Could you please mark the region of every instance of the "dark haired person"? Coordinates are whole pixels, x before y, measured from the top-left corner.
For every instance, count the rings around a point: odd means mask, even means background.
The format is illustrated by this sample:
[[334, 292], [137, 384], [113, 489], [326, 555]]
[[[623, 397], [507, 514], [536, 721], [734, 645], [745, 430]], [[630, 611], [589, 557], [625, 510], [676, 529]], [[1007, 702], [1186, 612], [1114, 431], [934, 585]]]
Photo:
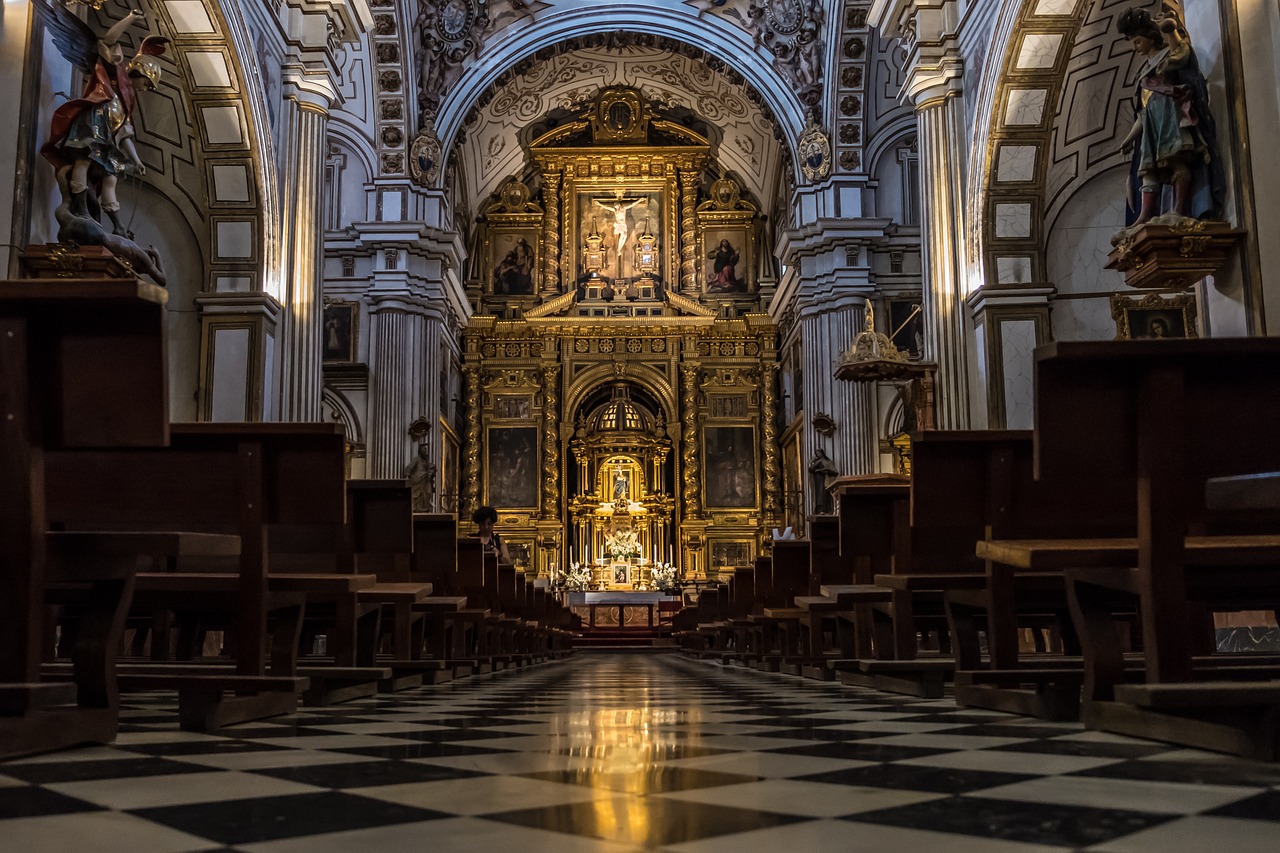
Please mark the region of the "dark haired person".
[[505, 544], [499, 534], [495, 532], [494, 527], [498, 519], [497, 511], [491, 506], [483, 506], [476, 510], [472, 517], [478, 528], [478, 536], [486, 552], [496, 552], [501, 563], [513, 563]]

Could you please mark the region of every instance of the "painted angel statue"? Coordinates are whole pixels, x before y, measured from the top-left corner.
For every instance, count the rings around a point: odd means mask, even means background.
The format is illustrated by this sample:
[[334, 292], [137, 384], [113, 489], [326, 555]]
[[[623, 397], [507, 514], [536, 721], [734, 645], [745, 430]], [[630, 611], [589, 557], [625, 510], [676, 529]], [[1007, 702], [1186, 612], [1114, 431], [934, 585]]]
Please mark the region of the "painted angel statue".
[[[119, 217], [120, 204], [115, 190], [121, 175], [146, 173], [134, 143], [135, 132], [132, 122], [138, 91], [154, 89], [162, 73], [158, 59], [170, 41], [163, 36], [145, 36], [134, 56], [126, 61], [120, 39], [143, 15], [133, 10], [99, 38], [85, 22], [56, 0], [36, 0], [31, 4], [64, 58], [87, 76], [81, 96], [65, 102], [54, 113], [48, 138], [40, 152], [54, 166], [63, 198], [58, 211], [59, 239], [84, 244], [102, 244], [139, 266], [135, 253], [142, 253], [142, 268], [145, 272], [148, 255], [131, 242]], [[112, 224], [111, 234], [105, 234], [98, 224], [99, 211], [106, 213]]]

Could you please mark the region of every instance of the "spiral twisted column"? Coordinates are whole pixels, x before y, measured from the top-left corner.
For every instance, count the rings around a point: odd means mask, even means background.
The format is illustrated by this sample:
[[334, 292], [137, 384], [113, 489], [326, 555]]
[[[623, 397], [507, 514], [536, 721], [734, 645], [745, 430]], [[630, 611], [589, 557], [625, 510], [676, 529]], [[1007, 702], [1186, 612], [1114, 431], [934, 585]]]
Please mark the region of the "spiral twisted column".
[[682, 489], [683, 513], [686, 519], [697, 517], [701, 513], [700, 498], [701, 473], [698, 464], [697, 395], [698, 364], [682, 364], [681, 369], [683, 424], [683, 485]]
[[681, 261], [680, 288], [682, 292], [688, 293], [695, 292], [698, 288], [697, 274], [696, 219], [696, 210], [698, 190], [698, 173], [694, 171], [680, 171], [679, 178], [682, 196], [681, 205]]
[[477, 367], [463, 367], [463, 376], [466, 388], [467, 417], [464, 452], [464, 481], [461, 491], [461, 513], [463, 518], [469, 518], [480, 505], [480, 455], [481, 441], [480, 428], [481, 390], [480, 373]]
[[560, 225], [560, 197], [562, 177], [561, 172], [549, 172], [544, 175], [544, 191], [543, 249], [544, 255], [542, 293], [549, 295], [560, 293], [560, 264], [561, 248]]
[[542, 509], [543, 517], [549, 519], [558, 517], [558, 509], [560, 501], [559, 461], [560, 457], [559, 438], [558, 384], [561, 369], [559, 365], [547, 365], [542, 372], [543, 396], [543, 472]]
[[779, 366], [776, 362], [764, 366], [762, 373], [762, 427], [764, 458], [764, 507], [767, 525], [771, 527], [778, 523], [781, 517], [780, 498], [781, 492], [779, 450], [777, 430], [777, 415], [778, 399], [776, 391], [776, 385]]

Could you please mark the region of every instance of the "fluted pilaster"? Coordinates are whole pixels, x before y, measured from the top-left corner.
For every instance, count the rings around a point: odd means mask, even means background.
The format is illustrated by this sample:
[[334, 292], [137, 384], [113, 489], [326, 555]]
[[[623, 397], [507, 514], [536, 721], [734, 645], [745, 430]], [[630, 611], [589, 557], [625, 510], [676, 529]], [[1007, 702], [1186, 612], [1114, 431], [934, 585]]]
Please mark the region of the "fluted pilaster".
[[[804, 398], [807, 415], [805, 451], [811, 460], [819, 446], [826, 450], [841, 474], [869, 474], [878, 472], [877, 428], [874, 417], [873, 384], [837, 381], [832, 378], [837, 360], [847, 351], [865, 323], [865, 308], [860, 305], [851, 305], [835, 310], [821, 311], [810, 309], [801, 316], [804, 356]], [[813, 416], [819, 413], [828, 414], [836, 424], [835, 433], [828, 437], [818, 433], [812, 423]], [[809, 495], [808, 506], [813, 507], [815, 496]]]
[[958, 98], [949, 95], [923, 103], [918, 109], [920, 165], [924, 218], [922, 231], [924, 344], [924, 357], [938, 364], [935, 386], [935, 422], [938, 429], [967, 429], [970, 425], [968, 352], [967, 341], [969, 323], [961, 274], [963, 243], [963, 193], [960, 167], [964, 160], [960, 139], [963, 129], [962, 106]]
[[387, 304], [374, 304], [371, 310], [370, 420], [368, 430], [367, 470], [372, 478], [396, 478], [402, 476], [413, 450], [408, 430], [410, 424], [426, 411], [427, 364], [426, 317], [399, 300]]
[[320, 212], [325, 144], [328, 112], [316, 103], [289, 96], [285, 99], [282, 120], [282, 167], [281, 208], [284, 212], [282, 239], [285, 322], [282, 372], [281, 419], [287, 421], [316, 421], [320, 419], [322, 378], [321, 340], [323, 315], [322, 296], [321, 220]]

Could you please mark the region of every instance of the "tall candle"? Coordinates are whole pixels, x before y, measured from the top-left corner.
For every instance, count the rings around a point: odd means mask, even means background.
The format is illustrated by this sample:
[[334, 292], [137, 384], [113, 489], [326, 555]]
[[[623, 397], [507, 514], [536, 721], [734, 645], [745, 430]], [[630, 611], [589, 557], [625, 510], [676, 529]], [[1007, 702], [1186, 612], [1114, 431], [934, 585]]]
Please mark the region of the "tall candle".
[[569, 548], [569, 563], [571, 567], [573, 563], [573, 548], [571, 545]]

